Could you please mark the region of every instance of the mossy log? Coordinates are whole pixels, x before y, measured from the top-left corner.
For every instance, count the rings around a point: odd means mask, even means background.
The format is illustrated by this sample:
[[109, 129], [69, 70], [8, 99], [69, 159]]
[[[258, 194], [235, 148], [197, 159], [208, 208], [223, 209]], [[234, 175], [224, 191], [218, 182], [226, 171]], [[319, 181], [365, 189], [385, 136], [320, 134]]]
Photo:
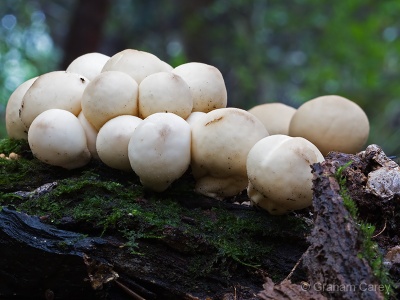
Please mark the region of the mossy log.
[[[3, 208], [0, 214], [0, 262], [2, 266], [0, 273], [0, 295], [4, 298], [49, 299], [323, 299], [332, 296], [329, 291], [304, 288], [318, 281], [329, 285], [331, 277], [342, 278], [342, 272], [351, 272], [352, 265], [331, 271], [325, 282], [317, 275], [329, 268], [316, 251], [322, 247], [318, 219], [333, 222], [332, 227], [343, 228], [342, 224], [327, 215], [316, 202], [320, 203], [318, 193], [314, 193], [314, 207], [284, 216], [272, 216], [264, 211], [244, 204], [249, 200], [244, 193], [226, 201], [219, 201], [193, 193], [193, 179], [189, 172], [163, 193], [159, 194], [144, 190], [135, 174], [113, 170], [96, 161], [81, 169], [69, 171], [43, 164], [34, 159], [25, 144], [7, 140], [0, 143], [0, 152], [17, 151], [22, 157], [18, 160], [0, 160], [0, 200]], [[393, 231], [389, 230], [377, 236], [387, 244], [379, 244], [380, 250], [385, 251], [393, 244]], [[331, 193], [327, 185], [319, 185], [318, 176], [327, 176], [314, 168], [314, 190]], [[360, 187], [345, 171], [348, 187], [355, 197]], [[331, 172], [352, 159], [352, 170], [362, 169], [352, 156], [342, 159]], [[367, 274], [377, 283], [381, 282], [369, 261], [365, 260]], [[362, 241], [364, 237], [355, 229], [351, 240]], [[363, 175], [372, 170], [371, 163], [364, 163]], [[359, 243], [358, 248], [347, 253], [357, 257], [357, 251], [366, 245]], [[381, 206], [389, 223], [390, 208]], [[381, 226], [386, 221], [375, 219], [376, 227]], [[332, 248], [326, 255], [334, 257], [336, 249]], [[338, 238], [350, 239], [338, 232]], [[395, 270], [396, 262], [393, 262], [391, 271]], [[338, 161], [336, 156], [326, 159]], [[342, 202], [338, 201], [338, 207], [344, 207]], [[337, 196], [338, 190], [331, 190]], [[341, 283], [348, 283], [346, 277]]]

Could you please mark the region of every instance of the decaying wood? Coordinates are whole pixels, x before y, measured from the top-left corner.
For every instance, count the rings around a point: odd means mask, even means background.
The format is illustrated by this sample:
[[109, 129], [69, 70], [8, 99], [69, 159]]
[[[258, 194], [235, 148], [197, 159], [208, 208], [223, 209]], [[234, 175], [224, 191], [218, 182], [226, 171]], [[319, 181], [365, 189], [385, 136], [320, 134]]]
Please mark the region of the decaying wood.
[[313, 289], [319, 290], [324, 294], [334, 299], [384, 299], [380, 289], [367, 290], [366, 286], [379, 287], [379, 282], [373, 274], [368, 262], [364, 258], [360, 258], [359, 254], [362, 250], [362, 237], [359, 227], [343, 204], [343, 199], [340, 195], [340, 188], [335, 176], [339, 164], [333, 160], [326, 160], [324, 163], [313, 165], [314, 179], [314, 189], [313, 204], [316, 215], [314, 227], [309, 239], [311, 245], [303, 259], [304, 265], [308, 273], [309, 283]]
[[[28, 299], [39, 299], [45, 297], [57, 299], [134, 299], [133, 294], [138, 299], [208, 299], [256, 299], [257, 292], [261, 289], [264, 276], [263, 268], [247, 267], [232, 261], [228, 276], [223, 274], [224, 270], [219, 270], [219, 262], [210, 263], [215, 270], [204, 275], [194, 274], [190, 267], [199, 256], [214, 258], [215, 249], [200, 237], [196, 239], [190, 238], [178, 228], [165, 228], [163, 239], [138, 241], [140, 253], [132, 254], [130, 249], [126, 246], [126, 240], [119, 236], [89, 237], [83, 234], [58, 229], [52, 225], [44, 224], [39, 217], [30, 216], [5, 206], [0, 213], [0, 263], [3, 267], [0, 271], [0, 290], [2, 295], [10, 297], [14, 295]], [[296, 236], [288, 237], [294, 244], [287, 243], [288, 236], [269, 238], [269, 244], [277, 250], [265, 259], [265, 263], [272, 268], [279, 268], [287, 273], [306, 247], [304, 237], [296, 241]], [[249, 212], [240, 207], [237, 211], [238, 217], [244, 212]]]
[[[61, 228], [45, 223], [46, 219], [27, 215], [10, 207], [3, 207], [0, 216], [0, 298], [16, 296], [26, 299], [232, 299], [383, 299], [379, 281], [374, 275], [367, 261], [359, 255], [362, 245], [362, 238], [357, 224], [344, 206], [335, 175], [337, 168], [351, 162], [343, 172], [349, 193], [359, 208], [360, 218], [375, 225], [377, 229], [375, 238], [383, 252], [388, 252], [386, 264], [390, 265], [390, 273], [396, 276], [400, 273], [398, 226], [399, 196], [398, 165], [386, 157], [379, 147], [371, 146], [357, 156], [338, 153], [329, 154], [325, 162], [313, 165], [313, 208], [299, 213], [307, 217], [311, 211], [314, 217], [312, 232], [305, 230], [303, 235], [293, 234], [289, 228], [283, 228], [273, 236], [267, 235], [259, 238], [266, 239], [273, 250], [262, 260], [262, 266], [248, 266], [232, 261], [223, 265], [230, 270], [220, 270], [218, 260], [209, 264], [214, 269], [206, 274], [193, 274], [189, 267], [198, 257], [214, 259], [217, 249], [201, 236], [188, 236], [183, 227], [164, 225], [161, 238], [138, 240], [138, 253], [133, 253], [126, 245], [126, 240], [117, 232], [109, 232], [101, 237], [88, 231], [79, 224], [66, 220]], [[217, 207], [230, 212], [239, 219], [245, 215], [266, 213], [234, 204], [196, 198], [177, 202], [190, 208], [202, 209], [210, 219], [219, 217], [211, 209]], [[17, 194], [30, 202], [57, 187], [57, 182], [33, 188], [31, 192]], [[196, 227], [199, 220], [182, 215], [181, 222]], [[271, 269], [281, 274], [280, 282], [273, 282], [270, 276]], [[266, 220], [265, 227], [271, 224]]]
[[87, 268], [83, 262], [83, 253], [89, 252], [99, 244], [106, 242], [99, 238], [87, 239], [82, 234], [60, 230], [52, 226], [46, 225], [40, 222], [39, 218], [20, 213], [12, 209], [2, 208], [0, 215], [0, 289], [0, 298], [24, 296], [33, 299], [46, 299], [55, 294], [65, 299], [66, 294], [71, 299], [83, 299], [79, 297], [94, 297], [95, 293], [88, 281], [83, 283], [82, 278], [88, 278]]

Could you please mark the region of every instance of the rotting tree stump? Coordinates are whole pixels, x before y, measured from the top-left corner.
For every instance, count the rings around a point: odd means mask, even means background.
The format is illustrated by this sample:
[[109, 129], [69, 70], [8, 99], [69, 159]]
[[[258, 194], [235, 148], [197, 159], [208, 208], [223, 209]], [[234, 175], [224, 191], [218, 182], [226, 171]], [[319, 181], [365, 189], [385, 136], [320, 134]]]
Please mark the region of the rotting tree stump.
[[[158, 194], [143, 190], [134, 174], [115, 171], [95, 161], [80, 170], [68, 171], [44, 165], [32, 158], [28, 150], [20, 161], [1, 162], [1, 176], [8, 175], [8, 180], [0, 180], [0, 197], [3, 207], [0, 213], [0, 299], [146, 299], [382, 299], [383, 293], [379, 291], [332, 291], [326, 287], [358, 285], [362, 282], [376, 286], [381, 283], [367, 261], [359, 256], [363, 243], [358, 226], [343, 204], [335, 174], [339, 167], [352, 162], [343, 172], [349, 193], [359, 207], [359, 217], [375, 225], [378, 230], [375, 239], [384, 254], [398, 244], [397, 230], [399, 208], [397, 190], [393, 188], [392, 198], [388, 197], [372, 207], [382, 213], [379, 217], [368, 209], [370, 203], [366, 200], [379, 201], [384, 196], [367, 188], [368, 174], [382, 167], [370, 150], [361, 155], [330, 153], [324, 163], [313, 165], [314, 183], [314, 207], [284, 216], [270, 216], [266, 212], [241, 204], [248, 200], [244, 193], [233, 199], [219, 201], [192, 193], [193, 180], [189, 172], [165, 193]], [[399, 275], [399, 264], [394, 255], [388, 269], [394, 277]], [[379, 157], [393, 163], [380, 152]]]

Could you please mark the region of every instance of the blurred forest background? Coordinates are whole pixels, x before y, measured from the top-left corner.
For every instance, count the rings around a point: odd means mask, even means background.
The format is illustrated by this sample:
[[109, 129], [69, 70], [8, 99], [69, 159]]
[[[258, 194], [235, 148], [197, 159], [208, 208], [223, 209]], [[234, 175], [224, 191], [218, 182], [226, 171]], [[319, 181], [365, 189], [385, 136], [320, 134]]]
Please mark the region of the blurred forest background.
[[74, 58], [87, 52], [100, 52], [110, 56], [124, 49], [131, 48], [151, 52], [174, 66], [190, 61], [204, 62], [216, 66], [223, 74], [228, 90], [228, 105], [246, 109], [261, 103], [272, 102], [283, 102], [296, 108], [304, 102], [321, 95], [336, 94], [350, 99], [357, 103], [366, 111], [371, 123], [370, 143], [379, 144], [389, 155], [400, 155], [400, 1], [394, 0], [379, 1], [365, 0], [340, 1], [298, 0], [277, 1], [261, 0], [131, 0], [1, 0], [0, 13], [0, 138], [5, 137], [4, 114], [7, 101], [14, 89], [25, 80], [50, 71], [65, 69]]

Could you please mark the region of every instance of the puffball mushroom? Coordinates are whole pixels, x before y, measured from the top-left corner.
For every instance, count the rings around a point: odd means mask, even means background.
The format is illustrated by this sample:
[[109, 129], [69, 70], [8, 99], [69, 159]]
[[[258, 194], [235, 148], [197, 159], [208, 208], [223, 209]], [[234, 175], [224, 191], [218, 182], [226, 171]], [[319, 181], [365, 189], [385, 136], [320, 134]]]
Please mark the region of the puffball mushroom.
[[203, 116], [207, 114], [203, 112], [192, 112], [186, 119], [186, 120], [189, 124], [190, 125], [192, 126], [195, 122]]
[[86, 136], [84, 130], [76, 116], [69, 111], [58, 109], [49, 109], [40, 114], [35, 118], [30, 127], [28, 133], [28, 142], [33, 155], [41, 161], [51, 165], [58, 166], [68, 169], [72, 169], [81, 167], [87, 164], [90, 160], [91, 156], [87, 146]]
[[368, 138], [369, 132], [369, 123], [368, 118], [363, 110], [355, 103], [343, 97], [335, 95], [328, 95], [319, 97], [308, 101], [301, 105], [291, 119], [289, 130], [289, 136], [302, 137], [313, 143], [321, 152], [325, 156], [331, 151], [336, 151], [346, 153], [355, 153], [361, 150]]
[[192, 171], [196, 181], [195, 190], [200, 193], [211, 197], [219, 199], [236, 195], [245, 189], [248, 183], [246, 168], [246, 161], [248, 153], [255, 143], [269, 134], [264, 126], [255, 116], [244, 110], [236, 108], [220, 108], [210, 112], [193, 123], [191, 127], [192, 131], [192, 146], [191, 163]]
[[107, 165], [113, 168], [126, 171], [132, 171], [128, 155], [128, 147], [129, 141], [135, 129], [143, 120], [135, 116], [127, 115], [123, 115], [114, 118], [106, 122], [101, 128], [97, 135], [96, 146], [97, 152], [101, 161]]
[[296, 109], [288, 105], [281, 103], [275, 102], [277, 103], [268, 103], [257, 105], [247, 111], [254, 115], [263, 123], [270, 135], [279, 134], [289, 135], [289, 128], [290, 122], [292, 117], [296, 111]]
[[151, 189], [157, 192], [161, 192], [167, 189], [171, 183], [182, 176], [188, 168], [190, 163], [191, 132], [189, 124], [182, 118], [172, 113], [155, 113], [143, 120], [135, 129], [129, 142], [128, 149], [129, 160], [133, 170], [140, 178], [141, 183], [147, 188]]
[[88, 121], [98, 130], [109, 120], [120, 115], [132, 115], [137, 116], [138, 110], [138, 86], [137, 82], [125, 73], [118, 71], [107, 71], [109, 72], [104, 72], [95, 77], [88, 85], [83, 94], [81, 103], [83, 112]]
[[312, 175], [310, 165], [324, 160], [323, 156], [315, 145], [303, 138], [299, 137], [292, 137], [277, 134], [266, 137], [257, 142], [249, 151], [246, 164], [249, 183], [247, 191], [252, 203], [266, 210], [271, 214], [276, 215], [284, 214], [290, 211], [306, 208], [312, 204]]
[[102, 72], [109, 71], [119, 71], [124, 72], [131, 76], [139, 84], [146, 77], [151, 74], [164, 71], [169, 71], [173, 68], [168, 64], [161, 60], [156, 56], [150, 53], [133, 49], [126, 49], [122, 51], [117, 53], [110, 58], [103, 67]]
[[99, 159], [96, 148], [96, 141], [98, 132], [88, 120], [87, 120], [82, 111], [81, 111], [78, 116], [78, 120], [79, 120], [85, 132], [87, 140], [87, 145], [92, 157], [96, 159]]
[[67, 110], [77, 116], [81, 110], [81, 100], [83, 92], [89, 81], [84, 76], [74, 73], [70, 73], [63, 71], [53, 71], [39, 76], [32, 84], [26, 92], [22, 99], [19, 117], [28, 129], [32, 122], [40, 113], [52, 108]]
[[80, 56], [73, 60], [69, 65], [66, 70], [67, 72], [71, 72], [83, 75], [90, 81], [94, 79], [98, 74], [100, 74], [105, 64], [109, 60], [110, 56], [95, 52], [87, 53]]
[[37, 78], [38, 77], [34, 77], [24, 82], [15, 89], [15, 91], [11, 94], [6, 107], [6, 117], [5, 115], [6, 127], [7, 133], [10, 138], [17, 139], [23, 139], [27, 140], [27, 135], [28, 129], [21, 120], [19, 116], [19, 111], [21, 107], [22, 99], [26, 92]]
[[174, 113], [185, 119], [189, 116], [192, 110], [193, 106], [192, 94], [191, 93], [188, 84], [179, 76], [169, 72], [159, 72], [150, 75], [143, 79], [139, 86], [139, 95], [138, 100], [139, 112], [139, 116], [144, 119], [150, 115], [159, 112], [169, 112]]
[[172, 72], [182, 77], [186, 81], [190, 88], [193, 98], [193, 111], [201, 111], [206, 113], [218, 108], [225, 108], [227, 105], [227, 91], [223, 77], [220, 71], [214, 66], [202, 63], [194, 62], [189, 62], [176, 67]]

